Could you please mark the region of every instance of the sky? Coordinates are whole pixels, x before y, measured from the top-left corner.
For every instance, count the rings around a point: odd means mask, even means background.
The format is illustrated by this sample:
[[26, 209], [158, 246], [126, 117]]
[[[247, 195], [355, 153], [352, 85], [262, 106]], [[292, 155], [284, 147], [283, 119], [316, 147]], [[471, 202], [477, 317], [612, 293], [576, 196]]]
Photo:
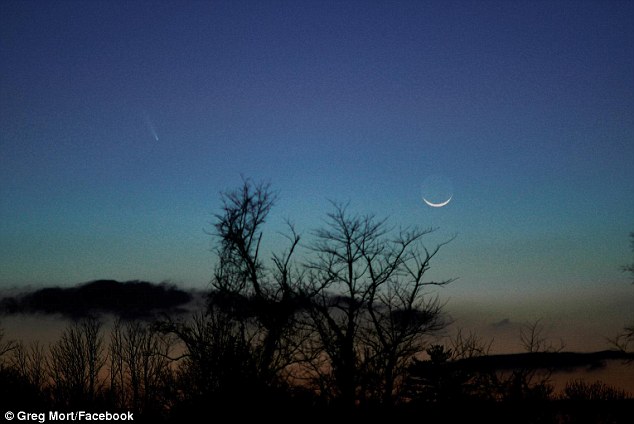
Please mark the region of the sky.
[[[439, 228], [428, 239], [429, 247], [457, 235], [434, 260], [429, 278], [459, 278], [440, 293], [455, 318], [510, 325], [542, 317], [573, 339], [578, 323], [586, 321], [585, 335], [616, 331], [633, 318], [634, 286], [620, 267], [633, 261], [628, 234], [634, 230], [634, 2], [630, 1], [383, 1], [89, 1], [0, 1], [0, 289], [73, 284], [99, 279], [168, 281], [194, 288], [208, 287], [214, 262], [209, 231], [220, 204], [219, 193], [240, 186], [243, 177], [270, 182], [280, 198], [268, 221], [267, 248], [278, 249], [283, 221], [290, 218], [307, 241], [332, 207], [330, 201], [349, 202], [350, 211], [388, 217], [392, 224]], [[436, 209], [422, 201], [437, 182], [452, 201]]]

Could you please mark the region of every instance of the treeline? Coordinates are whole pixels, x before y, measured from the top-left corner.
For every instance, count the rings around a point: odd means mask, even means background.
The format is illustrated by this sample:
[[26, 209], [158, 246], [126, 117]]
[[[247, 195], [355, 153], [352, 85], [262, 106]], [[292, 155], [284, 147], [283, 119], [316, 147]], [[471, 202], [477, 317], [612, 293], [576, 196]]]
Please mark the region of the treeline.
[[[84, 318], [69, 325], [55, 342], [47, 346], [35, 341], [29, 345], [10, 341], [0, 342], [0, 398], [5, 409], [35, 412], [52, 410], [67, 411], [83, 410], [99, 412], [132, 411], [138, 422], [186, 422], [200, 416], [229, 414], [236, 419], [257, 416], [284, 420], [296, 418], [325, 418], [333, 416], [410, 416], [424, 413], [429, 417], [462, 419], [464, 415], [488, 417], [489, 422], [602, 422], [628, 422], [632, 417], [632, 401], [628, 394], [599, 382], [570, 381], [561, 393], [555, 395], [550, 379], [552, 369], [522, 365], [501, 370], [494, 366], [478, 366], [474, 359], [488, 358], [488, 346], [473, 335], [463, 336], [460, 332], [444, 344], [432, 344], [427, 347], [425, 359], [410, 358], [395, 386], [390, 404], [386, 403], [383, 390], [385, 386], [378, 369], [359, 366], [355, 403], [347, 408], [337, 390], [334, 372], [326, 356], [307, 362], [303, 353], [288, 361], [274, 373], [262, 373], [262, 346], [252, 338], [263, 336], [254, 333], [245, 338], [244, 328], [230, 316], [212, 309], [184, 321], [163, 320], [152, 322], [116, 320], [111, 326], [93, 318]], [[600, 401], [600, 405], [590, 408], [587, 401]]]
[[[263, 260], [263, 225], [276, 199], [268, 185], [245, 182], [239, 189], [222, 194], [223, 208], [216, 218], [213, 231], [218, 261], [205, 309], [189, 319], [166, 316], [154, 321], [119, 320], [107, 331], [96, 317], [81, 319], [69, 326], [49, 348], [37, 343], [28, 346], [7, 342], [0, 349], [2, 356], [0, 399], [13, 409], [131, 411], [144, 420], [190, 422], [194, 417], [227, 414], [235, 418], [254, 416], [285, 419], [315, 418], [333, 415], [397, 414], [435, 414], [439, 417], [468, 412], [461, 408], [445, 408], [447, 404], [476, 402], [500, 413], [501, 422], [508, 419], [504, 405], [520, 401], [541, 402], [555, 399], [547, 374], [528, 368], [506, 373], [457, 367], [459, 361], [489, 352], [476, 337], [458, 335], [449, 345], [430, 344], [431, 337], [448, 325], [439, 300], [432, 289], [448, 284], [453, 280], [434, 281], [426, 279], [431, 262], [446, 242], [427, 250], [420, 242], [434, 229], [396, 228], [375, 217], [350, 214], [345, 206], [335, 204], [323, 227], [314, 231], [306, 244], [289, 222], [286, 249], [270, 254], [270, 261]], [[566, 392], [567, 399], [580, 398], [624, 399], [625, 394], [610, 388], [589, 386], [576, 382]], [[541, 346], [534, 332], [526, 338], [531, 350]], [[540, 410], [526, 409], [527, 418]], [[298, 258], [300, 249], [309, 253]]]

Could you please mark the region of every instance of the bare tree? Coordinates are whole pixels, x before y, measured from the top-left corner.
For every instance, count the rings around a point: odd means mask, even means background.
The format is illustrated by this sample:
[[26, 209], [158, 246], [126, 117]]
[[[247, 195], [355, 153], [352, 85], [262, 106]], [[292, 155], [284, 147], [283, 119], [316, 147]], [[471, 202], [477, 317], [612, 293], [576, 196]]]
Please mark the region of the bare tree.
[[37, 341], [35, 341], [27, 347], [21, 342], [17, 343], [16, 347], [13, 353], [11, 364], [25, 380], [34, 387], [40, 390], [44, 390], [47, 380], [47, 370], [46, 366], [47, 362], [44, 346]]
[[42, 346], [37, 342], [32, 344], [28, 350], [21, 341], [8, 340], [3, 342], [3, 336], [2, 329], [0, 329], [0, 395], [1, 403], [16, 409], [20, 408], [45, 409], [49, 404], [49, 399], [45, 384], [45, 375], [44, 356]]
[[109, 349], [110, 353], [110, 388], [116, 399], [116, 406], [121, 407], [127, 407], [138, 413], [144, 413], [149, 411], [158, 412], [166, 406], [163, 398], [172, 379], [172, 375], [168, 357], [170, 350], [170, 343], [163, 337], [149, 324], [136, 321], [130, 321], [123, 323], [117, 319], [111, 332]]
[[261, 389], [258, 385], [257, 366], [250, 341], [245, 335], [245, 325], [214, 305], [211, 305], [205, 313], [196, 313], [190, 321], [168, 321], [160, 323], [161, 332], [174, 334], [184, 345], [181, 353], [168, 357], [172, 360], [177, 361], [181, 364], [179, 369], [180, 395], [184, 401], [209, 407], [210, 402], [223, 407], [229, 402], [243, 401], [253, 389], [254, 393]]
[[494, 340], [485, 341], [475, 333], [470, 332], [466, 335], [463, 335], [463, 330], [459, 327], [454, 337], [450, 339], [451, 350], [451, 359], [457, 360], [473, 358], [488, 355]]
[[[423, 248], [424, 254], [416, 249], [408, 250], [409, 246], [431, 230], [401, 233], [396, 240], [397, 254], [390, 253], [391, 258], [378, 260], [373, 254], [364, 255], [373, 282], [367, 306], [371, 324], [365, 327], [366, 331], [362, 332], [364, 342], [370, 349], [371, 354], [368, 358], [378, 365], [381, 378], [377, 381], [380, 390], [382, 402], [387, 405], [392, 404], [395, 393], [401, 384], [410, 361], [417, 354], [425, 350], [426, 342], [424, 336], [435, 332], [445, 327], [446, 323], [442, 313], [442, 307], [437, 296], [429, 296], [424, 290], [431, 285], [447, 285], [451, 280], [439, 282], [425, 281], [424, 276], [430, 265], [431, 260], [439, 250], [442, 245], [437, 246], [432, 252]], [[384, 284], [377, 276], [383, 273], [388, 274], [382, 267], [392, 267], [396, 260], [400, 262]], [[379, 270], [375, 269], [378, 262]]]
[[563, 340], [560, 340], [559, 345], [556, 346], [544, 336], [544, 327], [539, 318], [529, 323], [523, 325], [520, 329], [520, 341], [525, 350], [530, 353], [541, 352], [561, 352], [565, 346]]
[[101, 334], [101, 322], [90, 316], [72, 324], [63, 333], [60, 339], [51, 346], [48, 367], [53, 384], [54, 396], [59, 404], [68, 406], [89, 404], [95, 402], [103, 387], [103, 383], [100, 378], [100, 372], [105, 362], [103, 338]]
[[424, 335], [444, 327], [440, 305], [435, 297], [430, 298], [425, 289], [431, 285], [442, 286], [452, 281], [427, 282], [423, 279], [432, 259], [442, 245], [431, 251], [422, 249], [419, 243], [422, 237], [432, 231], [415, 229], [396, 231], [388, 227], [385, 220], [378, 220], [373, 216], [349, 215], [345, 206], [334, 204], [335, 210], [329, 214], [326, 226], [314, 232], [317, 239], [312, 248], [316, 257], [309, 265], [310, 273], [309, 283], [313, 293], [312, 322], [321, 342], [321, 346], [328, 358], [337, 393], [344, 406], [352, 407], [361, 394], [368, 390], [365, 369], [373, 369], [375, 373], [372, 390], [380, 392], [382, 401], [388, 404], [392, 402], [395, 386], [407, 362], [424, 347]]
[[263, 225], [277, 198], [268, 184], [255, 184], [247, 179], [239, 189], [222, 194], [223, 205], [221, 213], [216, 215], [215, 231], [214, 235], [218, 241], [217, 255], [219, 260], [212, 283], [213, 289], [209, 301], [243, 323], [249, 324], [244, 328], [252, 333], [248, 338], [254, 343], [254, 353], [258, 359], [258, 369], [264, 381], [273, 382], [280, 371], [293, 361], [284, 342], [292, 331], [297, 311], [306, 303], [300, 289], [302, 273], [293, 266], [292, 258], [299, 244], [300, 236], [289, 223], [289, 247], [283, 254], [272, 254], [271, 266], [266, 266], [261, 256], [261, 243], [263, 236]]

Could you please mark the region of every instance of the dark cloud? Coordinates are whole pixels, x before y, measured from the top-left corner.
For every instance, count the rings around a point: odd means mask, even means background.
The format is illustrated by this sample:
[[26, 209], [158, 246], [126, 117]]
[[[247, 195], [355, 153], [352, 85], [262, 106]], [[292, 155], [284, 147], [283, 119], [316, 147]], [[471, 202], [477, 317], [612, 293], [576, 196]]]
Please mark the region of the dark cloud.
[[192, 294], [175, 286], [166, 284], [157, 284], [141, 281], [120, 282], [112, 280], [99, 280], [68, 288], [56, 287], [48, 287], [15, 296], [3, 298], [0, 302], [0, 313], [7, 315], [23, 313], [30, 314], [38, 313], [51, 314], [60, 314], [74, 318], [78, 318], [94, 314], [110, 313], [125, 318], [146, 318], [162, 312], [176, 313], [185, 311], [185, 307], [193, 298]]

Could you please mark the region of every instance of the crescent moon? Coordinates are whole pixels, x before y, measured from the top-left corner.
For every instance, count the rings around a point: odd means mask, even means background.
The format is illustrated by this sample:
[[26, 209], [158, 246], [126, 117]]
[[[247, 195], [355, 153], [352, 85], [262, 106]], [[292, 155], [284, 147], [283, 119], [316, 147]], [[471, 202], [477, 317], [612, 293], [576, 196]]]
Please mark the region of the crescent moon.
[[438, 203], [434, 203], [429, 201], [423, 197], [423, 201], [428, 205], [431, 207], [439, 208], [447, 205], [452, 199], [453, 195], [451, 195], [446, 201]]

